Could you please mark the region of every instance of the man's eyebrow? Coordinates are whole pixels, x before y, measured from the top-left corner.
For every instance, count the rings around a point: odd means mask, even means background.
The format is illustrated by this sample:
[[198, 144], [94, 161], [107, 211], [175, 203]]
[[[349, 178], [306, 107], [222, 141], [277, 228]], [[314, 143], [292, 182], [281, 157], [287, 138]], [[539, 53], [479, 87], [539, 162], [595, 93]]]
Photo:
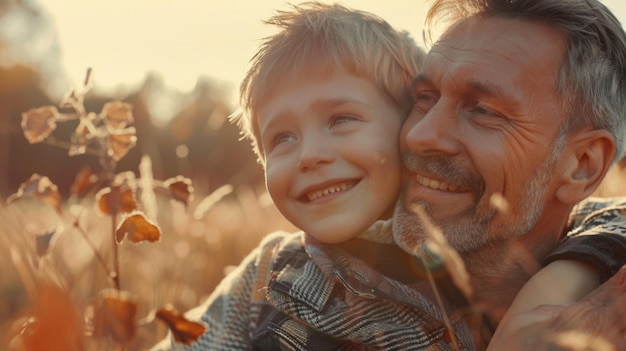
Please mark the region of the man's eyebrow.
[[510, 100], [511, 98], [506, 94], [504, 92], [500, 86], [491, 83], [487, 81], [479, 81], [474, 80], [466, 82], [468, 86], [481, 95], [492, 97], [504, 100]]
[[[502, 88], [502, 86], [493, 83], [487, 80], [468, 80], [464, 82], [457, 82], [471, 89], [475, 95], [480, 96], [488, 97], [500, 100], [511, 105], [520, 103], [514, 97], [507, 93]], [[435, 86], [435, 85], [431, 79], [426, 75], [421, 73], [414, 77], [412, 83], [412, 87], [414, 88], [419, 85]]]
[[510, 109], [517, 109], [524, 105], [516, 93], [516, 90], [507, 89], [503, 89], [503, 86], [486, 81], [480, 81], [472, 80], [465, 83], [473, 90], [477, 98], [481, 96], [487, 98], [496, 100], [506, 105]]

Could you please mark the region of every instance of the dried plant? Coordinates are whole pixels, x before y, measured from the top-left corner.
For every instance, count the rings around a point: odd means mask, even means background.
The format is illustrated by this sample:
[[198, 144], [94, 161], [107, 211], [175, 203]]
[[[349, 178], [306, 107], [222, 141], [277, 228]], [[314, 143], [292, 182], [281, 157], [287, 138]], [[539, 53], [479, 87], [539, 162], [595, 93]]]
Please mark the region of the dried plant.
[[[45, 176], [35, 174], [21, 185], [16, 193], [8, 198], [6, 207], [34, 199], [51, 207], [56, 214], [51, 221], [52, 228], [27, 228], [33, 220], [26, 218], [23, 222], [24, 228], [13, 228], [19, 232], [34, 231], [36, 255], [34, 259], [29, 243], [11, 246], [13, 262], [18, 269], [33, 303], [32, 314], [17, 325], [11, 345], [11, 349], [30, 350], [84, 350], [87, 344], [103, 339], [123, 350], [137, 336], [139, 324], [151, 323], [156, 317], [170, 328], [177, 342], [190, 344], [204, 332], [205, 325], [186, 320], [169, 305], [151, 309], [147, 318], [139, 319], [140, 301], [137, 295], [124, 289], [120, 259], [120, 244], [126, 239], [132, 243], [159, 242], [163, 233], [156, 221], [156, 191], [187, 207], [193, 197], [194, 190], [190, 179], [180, 176], [162, 181], [152, 180], [148, 158], [141, 163], [142, 176], [138, 179], [133, 172], [116, 172], [117, 163], [136, 145], [137, 138], [131, 104], [119, 101], [106, 102], [99, 114], [85, 110], [84, 97], [91, 87], [91, 73], [89, 69], [82, 90], [70, 92], [57, 106], [44, 106], [23, 112], [21, 125], [26, 139], [31, 143], [43, 143], [68, 149], [68, 156], [88, 154], [97, 156], [103, 169], [97, 174], [86, 168], [79, 172], [71, 189], [71, 197], [77, 201], [70, 214], [63, 209], [63, 200], [56, 185]], [[70, 222], [71, 229], [79, 233], [108, 279], [108, 285], [87, 299], [92, 302], [74, 305], [70, 292], [72, 283], [57, 265], [44, 263], [45, 257], [55, 236], [63, 231], [63, 222]], [[96, 243], [84, 218], [85, 212], [95, 211], [109, 219], [110, 236], [108, 252], [112, 253], [110, 258], [103, 254], [101, 243]], [[77, 120], [78, 124], [69, 141], [55, 139], [54, 134], [57, 124]]]

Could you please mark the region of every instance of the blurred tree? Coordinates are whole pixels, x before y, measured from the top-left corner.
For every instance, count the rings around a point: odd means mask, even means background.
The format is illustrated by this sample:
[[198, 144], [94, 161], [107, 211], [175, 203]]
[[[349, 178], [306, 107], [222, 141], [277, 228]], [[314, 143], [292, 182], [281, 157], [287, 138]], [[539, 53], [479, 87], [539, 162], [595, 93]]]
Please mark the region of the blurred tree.
[[[192, 179], [200, 191], [211, 191], [225, 184], [263, 184], [262, 172], [248, 143], [240, 141], [237, 127], [226, 121], [232, 109], [225, 98], [227, 94], [208, 78], [201, 77], [193, 91], [185, 93], [167, 87], [157, 74], [150, 74], [137, 91], [121, 96], [119, 91], [114, 97], [134, 105], [135, 126], [137, 130], [138, 145], [118, 163], [118, 171], [131, 170], [136, 172], [141, 155], [149, 155], [153, 161], [155, 178], [162, 179], [181, 174]], [[20, 127], [21, 113], [31, 108], [53, 104], [61, 98], [57, 86], [63, 86], [66, 91], [69, 85], [60, 64], [60, 50], [52, 22], [36, 0], [22, 1], [0, 0], [0, 194], [4, 197], [11, 193], [34, 172], [45, 175], [58, 185], [62, 194], [67, 194], [75, 175], [82, 166], [88, 165], [96, 172], [99, 167], [97, 158], [89, 155], [67, 156], [67, 150], [43, 144], [29, 145], [23, 136]], [[103, 105], [114, 98], [97, 92], [97, 74], [93, 78], [96, 87], [84, 98], [88, 111], [100, 111]], [[68, 122], [60, 125], [53, 135], [58, 141], [69, 140], [77, 124]]]
[[215, 88], [208, 79], [200, 79], [192, 92], [185, 97], [182, 109], [159, 133], [160, 167], [154, 172], [166, 178], [181, 174], [192, 178], [196, 187], [210, 192], [223, 185], [229, 183], [234, 185], [245, 184], [254, 184], [263, 181], [261, 167], [257, 163], [254, 155], [248, 143], [240, 140], [239, 129], [228, 121], [228, 115], [232, 112], [221, 92]]

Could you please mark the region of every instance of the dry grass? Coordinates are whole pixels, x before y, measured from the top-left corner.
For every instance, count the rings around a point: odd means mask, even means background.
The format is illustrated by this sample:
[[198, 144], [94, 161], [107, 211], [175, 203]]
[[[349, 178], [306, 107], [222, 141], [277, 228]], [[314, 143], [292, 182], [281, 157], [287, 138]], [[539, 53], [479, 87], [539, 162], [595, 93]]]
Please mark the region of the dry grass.
[[[188, 208], [157, 192], [157, 220], [163, 234], [159, 243], [136, 243], [124, 242], [118, 246], [120, 263], [120, 288], [137, 295], [140, 318], [147, 316], [154, 309], [170, 303], [179, 311], [184, 311], [198, 304], [214, 289], [230, 266], [235, 265], [252, 250], [264, 235], [276, 229], [294, 230], [275, 209], [262, 188], [242, 187], [227, 195], [208, 209], [204, 207], [204, 217], [194, 218], [194, 211], [204, 198], [203, 194], [196, 193], [195, 199]], [[2, 205], [0, 216], [3, 225], [0, 229], [0, 264], [5, 267], [0, 279], [0, 339], [4, 348], [15, 329], [23, 324], [23, 317], [28, 316], [38, 293], [38, 281], [52, 279], [69, 292], [77, 311], [88, 311], [87, 307], [101, 290], [113, 286], [105, 270], [98, 262], [87, 242], [73, 226], [78, 214], [78, 223], [88, 234], [89, 239], [106, 262], [111, 262], [111, 217], [98, 214], [92, 199], [89, 203], [64, 202], [61, 216], [50, 206], [35, 199], [22, 198], [18, 201]], [[126, 348], [130, 350], [142, 350], [162, 338], [167, 332], [165, 325], [156, 320], [141, 326], [132, 342]], [[61, 228], [53, 237], [47, 254], [40, 257], [35, 250], [35, 237], [41, 233], [56, 227]], [[101, 348], [111, 346], [110, 342], [100, 340], [92, 345]]]
[[[141, 159], [138, 173], [117, 171], [117, 164], [137, 143], [132, 104], [119, 101], [106, 102], [99, 113], [86, 110], [83, 95], [92, 87], [89, 69], [83, 88], [71, 91], [57, 106], [49, 105], [22, 112], [22, 131], [30, 144], [42, 143], [69, 150], [69, 155], [91, 155], [97, 159], [101, 167], [97, 174], [84, 170], [67, 176], [75, 180], [68, 198], [63, 198], [57, 187], [43, 173], [25, 181], [12, 197], [0, 200], [0, 264], [4, 268], [0, 278], [0, 350], [145, 350], [168, 334], [165, 324], [154, 319], [154, 311], [169, 305], [181, 313], [195, 306], [211, 293], [232, 266], [236, 265], [270, 232], [278, 229], [295, 230], [278, 212], [269, 199], [262, 184], [233, 187], [227, 184], [211, 193], [204, 188], [207, 179], [195, 179], [200, 186], [191, 186], [191, 180], [180, 176], [168, 179], [154, 179], [152, 161], [147, 155]], [[76, 127], [69, 140], [56, 138], [57, 124], [74, 121]], [[116, 229], [124, 227], [125, 236], [117, 236]]]
[[[0, 276], [0, 348], [10, 350], [37, 350], [41, 348], [17, 343], [26, 339], [19, 334], [37, 327], [45, 329], [45, 350], [68, 350], [50, 341], [61, 326], [74, 331], [81, 350], [145, 350], [167, 334], [165, 325], [148, 317], [156, 309], [171, 304], [179, 311], [185, 311], [198, 304], [210, 294], [232, 266], [237, 265], [269, 232], [280, 229], [291, 231], [296, 229], [278, 213], [262, 185], [241, 186], [235, 189], [220, 188], [211, 194], [196, 186], [194, 199], [187, 204], [171, 192], [152, 192], [147, 184], [163, 182], [152, 178], [150, 164], [140, 166], [139, 192], [136, 199], [139, 209], [160, 227], [161, 236], [158, 242], [131, 243], [127, 240], [118, 245], [113, 239], [118, 216], [105, 215], [96, 209], [95, 191], [85, 196], [65, 199], [59, 204], [61, 211], [40, 197], [22, 196], [8, 203], [0, 198], [0, 266], [4, 268]], [[109, 338], [84, 338], [90, 326], [82, 320], [92, 317], [91, 305], [96, 301], [101, 291], [117, 286], [136, 298], [138, 330], [124, 348]], [[55, 109], [53, 114], [41, 116], [25, 127], [34, 143], [44, 141], [54, 129], [50, 124], [52, 118], [62, 121]], [[100, 187], [108, 186], [115, 175], [115, 164], [135, 143], [119, 139], [117, 153], [95, 153], [107, 159], [106, 181]], [[598, 195], [623, 195], [624, 161], [608, 177]], [[125, 123], [132, 122], [130, 107], [121, 106], [129, 110], [106, 117], [116, 125], [117, 132], [123, 131], [134, 138], [135, 129]], [[87, 120], [81, 96], [77, 95], [70, 101], [82, 119]], [[38, 252], [37, 241], [49, 234], [52, 238], [45, 254]], [[433, 236], [433, 242], [444, 249], [448, 246]], [[34, 325], [28, 318], [37, 314], [39, 323]], [[113, 134], [109, 133], [95, 138], [110, 139]], [[111, 277], [110, 272], [117, 272], [117, 282]], [[457, 265], [451, 272], [459, 272], [462, 265]], [[49, 282], [62, 290], [49, 289]], [[110, 142], [102, 144], [111, 149]]]

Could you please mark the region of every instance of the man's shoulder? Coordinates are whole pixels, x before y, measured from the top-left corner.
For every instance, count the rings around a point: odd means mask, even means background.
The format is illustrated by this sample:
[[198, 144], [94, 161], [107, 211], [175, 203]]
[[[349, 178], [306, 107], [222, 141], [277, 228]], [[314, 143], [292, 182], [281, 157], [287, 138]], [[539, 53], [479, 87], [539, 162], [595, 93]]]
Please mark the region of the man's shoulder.
[[622, 226], [626, 225], [626, 197], [590, 197], [574, 207], [571, 213], [568, 226], [570, 230], [581, 226], [585, 227], [601, 225], [607, 223], [618, 223]]

